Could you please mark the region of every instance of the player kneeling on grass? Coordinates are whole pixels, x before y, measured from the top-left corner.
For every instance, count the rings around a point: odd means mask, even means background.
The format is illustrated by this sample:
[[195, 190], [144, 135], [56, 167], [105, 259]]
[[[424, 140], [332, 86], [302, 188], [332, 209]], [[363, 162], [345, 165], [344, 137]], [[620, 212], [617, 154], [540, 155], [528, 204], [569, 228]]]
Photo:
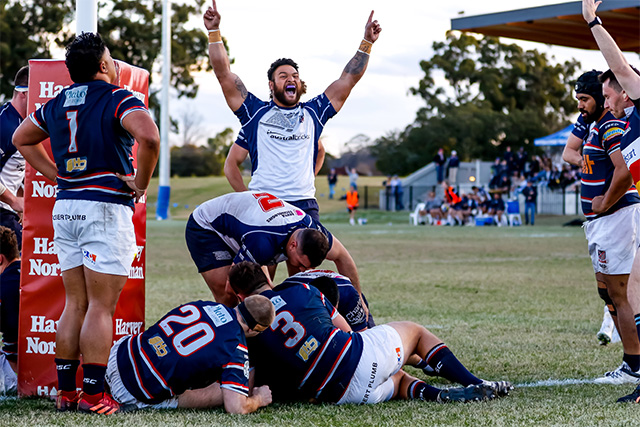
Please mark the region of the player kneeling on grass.
[[[229, 284], [241, 299], [258, 294], [268, 297], [274, 305], [276, 312], [275, 320], [264, 333], [248, 341], [252, 364], [256, 367], [256, 384], [269, 384], [276, 400], [305, 400], [340, 404], [349, 403], [376, 403], [392, 399], [416, 399], [439, 402], [488, 400], [507, 394], [511, 387], [509, 383], [484, 381], [472, 375], [439, 339], [423, 327], [412, 322], [394, 322], [369, 329], [361, 333], [352, 332], [346, 321], [318, 290], [307, 285], [294, 283], [282, 284], [272, 289], [264, 273], [257, 264], [242, 262], [230, 268]], [[414, 352], [438, 369], [442, 377], [466, 386], [443, 390], [431, 386], [405, 373], [401, 368]]]
[[223, 406], [227, 412], [237, 414], [250, 413], [272, 402], [271, 392], [268, 386], [249, 388], [249, 362], [245, 337], [255, 336], [270, 325], [274, 318], [274, 309], [269, 300], [261, 296], [248, 298], [234, 309], [210, 301], [197, 301], [182, 305], [169, 312], [159, 321], [141, 334], [123, 337], [111, 349], [107, 370], [106, 379], [114, 399], [121, 405], [119, 412], [148, 408], [207, 408]]

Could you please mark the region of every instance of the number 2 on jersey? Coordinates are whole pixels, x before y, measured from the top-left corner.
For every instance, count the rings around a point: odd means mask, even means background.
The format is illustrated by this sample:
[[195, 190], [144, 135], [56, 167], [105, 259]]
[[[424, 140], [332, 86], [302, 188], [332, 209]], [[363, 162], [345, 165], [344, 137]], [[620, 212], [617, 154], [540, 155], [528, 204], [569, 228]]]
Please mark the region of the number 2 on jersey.
[[265, 213], [273, 209], [284, 207], [284, 203], [276, 197], [268, 193], [259, 193], [252, 195], [257, 199], [260, 206]]

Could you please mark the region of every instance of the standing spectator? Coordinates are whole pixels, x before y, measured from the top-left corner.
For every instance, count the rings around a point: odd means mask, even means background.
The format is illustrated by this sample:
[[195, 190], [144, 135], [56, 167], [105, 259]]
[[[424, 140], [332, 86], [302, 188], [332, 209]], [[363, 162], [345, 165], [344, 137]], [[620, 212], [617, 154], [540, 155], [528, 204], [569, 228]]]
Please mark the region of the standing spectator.
[[524, 176], [525, 170], [525, 166], [527, 162], [528, 158], [528, 154], [525, 150], [525, 148], [521, 146], [518, 151], [515, 155], [515, 162], [516, 170], [519, 175], [520, 176]]
[[0, 226], [0, 331], [2, 335], [3, 346], [0, 352], [0, 375], [3, 379], [4, 386], [0, 388], [0, 395], [15, 390], [17, 383], [17, 377], [15, 373], [17, 369], [18, 339], [19, 309], [21, 262], [15, 232], [7, 227]]
[[451, 184], [455, 186], [457, 185], [457, 175], [460, 161], [457, 155], [457, 151], [453, 150], [450, 157], [448, 161], [448, 179]]
[[[526, 186], [522, 189], [522, 193], [525, 198], [525, 224], [529, 225], [529, 221], [533, 227], [535, 222], [535, 218], [537, 195], [537, 188], [533, 184], [533, 180], [529, 179]], [[531, 222], [529, 220], [529, 216], [530, 214]]]
[[373, 43], [378, 39], [381, 28], [371, 13], [365, 27], [364, 36], [359, 48], [338, 79], [328, 86], [324, 93], [307, 102], [300, 102], [300, 98], [306, 91], [306, 83], [300, 79], [298, 65], [292, 59], [282, 58], [272, 62], [267, 74], [271, 97], [269, 102], [262, 101], [248, 91], [239, 77], [231, 72], [229, 60], [220, 31], [221, 16], [214, 0], [203, 16], [205, 26], [209, 34], [208, 52], [211, 64], [222, 89], [227, 104], [241, 122], [242, 128], [226, 159], [224, 172], [234, 191], [246, 191], [239, 165], [250, 155], [252, 164], [252, 177], [247, 189], [254, 191], [267, 192], [302, 209], [314, 219], [319, 221], [319, 210], [315, 194], [315, 176], [322, 166], [325, 151], [319, 138], [327, 121], [339, 112], [351, 92], [366, 70]]
[[[357, 170], [354, 168], [349, 168], [348, 165], [345, 169], [349, 177], [349, 183], [350, 187], [353, 186], [357, 191], [357, 183], [359, 176]], [[391, 183], [387, 184], [390, 185], [390, 184]]]
[[[117, 71], [109, 50], [97, 33], [83, 33], [67, 46], [65, 62], [74, 84], [64, 89], [26, 119], [15, 132], [13, 141], [29, 164], [59, 186], [53, 211], [54, 239], [66, 295], [65, 307], [57, 328], [55, 358], [58, 377], [56, 408], [61, 411], [77, 408], [85, 412], [119, 412], [119, 406], [104, 390], [104, 378], [113, 336], [113, 314], [121, 292], [129, 275], [131, 264], [137, 251], [135, 232], [132, 219], [136, 200], [144, 194], [157, 161], [159, 150], [159, 132], [144, 103], [127, 90], [116, 86]], [[76, 372], [82, 355], [83, 364], [83, 392], [81, 398], [76, 391]], [[49, 136], [55, 164], [49, 157], [41, 143]], [[134, 139], [138, 142], [136, 172], [131, 161]]]
[[436, 165], [437, 182], [440, 184], [444, 181], [444, 166], [447, 160], [444, 152], [443, 148], [439, 148], [437, 154], [434, 156], [433, 161]]
[[[16, 74], [14, 81], [14, 89], [12, 99], [0, 108], [0, 185], [6, 188], [4, 197], [18, 196], [23, 185], [25, 173], [25, 161], [21, 153], [17, 150], [12, 141], [12, 137], [15, 131], [26, 116], [27, 106], [29, 67], [23, 66]], [[22, 228], [20, 216], [21, 210], [17, 210], [8, 203], [0, 201], [0, 224], [11, 229], [16, 233], [19, 249], [21, 249], [22, 239]], [[19, 203], [23, 203], [20, 197]]]
[[359, 206], [359, 197], [358, 192], [355, 186], [351, 185], [349, 190], [346, 194], [346, 199], [347, 209], [349, 213], [350, 217], [349, 221], [351, 225], [355, 225], [355, 212]]
[[328, 197], [329, 199], [333, 199], [335, 194], [335, 189], [337, 182], [337, 178], [338, 180], [337, 174], [335, 168], [331, 168], [327, 178], [328, 180], [329, 189], [329, 193]]
[[394, 175], [392, 179], [395, 184], [392, 184], [394, 187], [395, 200], [396, 210], [402, 210], [404, 209], [403, 198], [403, 191], [402, 182], [397, 175]]
[[503, 155], [503, 160], [506, 161], [506, 167], [508, 175], [511, 176], [513, 173], [515, 169], [515, 157], [513, 152], [511, 146], [507, 146], [505, 151]]

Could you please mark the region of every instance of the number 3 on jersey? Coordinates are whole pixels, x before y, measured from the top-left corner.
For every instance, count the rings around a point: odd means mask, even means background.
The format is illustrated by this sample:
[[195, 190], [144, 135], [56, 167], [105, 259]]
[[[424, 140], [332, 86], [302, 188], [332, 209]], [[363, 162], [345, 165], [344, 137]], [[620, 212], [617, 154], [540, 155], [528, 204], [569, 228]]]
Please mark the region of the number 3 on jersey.
[[263, 211], [267, 212], [273, 209], [284, 207], [284, 203], [276, 197], [268, 193], [258, 193], [252, 195], [257, 199], [260, 206]]

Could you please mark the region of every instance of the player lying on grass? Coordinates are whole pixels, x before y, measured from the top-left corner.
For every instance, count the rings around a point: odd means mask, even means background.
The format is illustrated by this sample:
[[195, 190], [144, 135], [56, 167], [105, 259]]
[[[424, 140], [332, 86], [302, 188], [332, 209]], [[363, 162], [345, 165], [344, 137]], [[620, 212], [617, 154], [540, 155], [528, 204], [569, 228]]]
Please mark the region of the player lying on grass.
[[[310, 286], [293, 283], [283, 284], [273, 289], [259, 265], [247, 261], [232, 266], [229, 275], [229, 283], [240, 299], [259, 294], [269, 298], [276, 309], [276, 319], [264, 333], [248, 342], [252, 362], [256, 369], [256, 384], [269, 384], [276, 400], [298, 400], [337, 403], [376, 403], [392, 399], [415, 399], [438, 402], [487, 400], [506, 395], [512, 387], [507, 381], [493, 382], [484, 381], [471, 374], [439, 339], [423, 327], [412, 322], [394, 322], [369, 329], [363, 332], [351, 332], [346, 321], [318, 290]], [[441, 376], [466, 387], [442, 390], [429, 385], [400, 370], [414, 352], [427, 361], [433, 367], [438, 367]]]
[[196, 208], [188, 221], [186, 228], [186, 242], [192, 258], [217, 301], [232, 307], [238, 303], [234, 293], [225, 287], [229, 269], [232, 264], [245, 260], [258, 263], [262, 266], [270, 266], [286, 260], [297, 271], [303, 271], [317, 266], [327, 259], [333, 261], [340, 273], [350, 278], [356, 289], [361, 292], [356, 265], [346, 248], [324, 227], [300, 209], [283, 201], [268, 193], [250, 192], [240, 192], [227, 194], [207, 201]]
[[112, 347], [107, 368], [106, 381], [113, 397], [121, 406], [118, 412], [149, 408], [207, 408], [223, 406], [227, 412], [237, 414], [250, 413], [272, 402], [271, 393], [268, 386], [249, 389], [249, 362], [245, 337], [255, 336], [266, 328], [274, 320], [274, 309], [268, 299], [258, 295], [244, 301], [234, 309], [210, 301], [197, 301], [182, 305], [172, 310], [156, 323], [141, 334], [123, 337]]

